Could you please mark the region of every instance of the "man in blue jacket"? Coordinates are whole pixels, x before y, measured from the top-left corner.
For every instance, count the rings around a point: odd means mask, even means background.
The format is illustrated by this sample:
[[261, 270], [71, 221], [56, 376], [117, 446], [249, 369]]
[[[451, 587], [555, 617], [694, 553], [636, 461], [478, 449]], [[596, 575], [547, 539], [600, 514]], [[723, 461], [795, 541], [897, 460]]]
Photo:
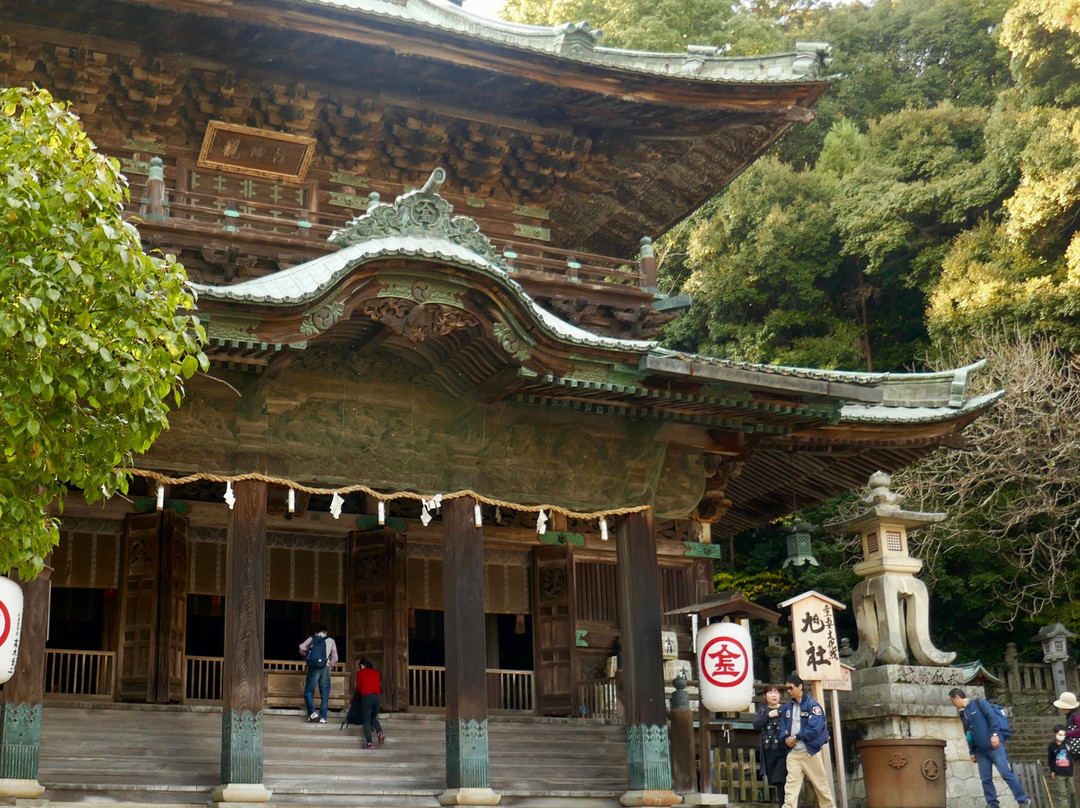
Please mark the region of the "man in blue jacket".
[[981, 698], [969, 699], [961, 688], [953, 688], [949, 693], [950, 700], [958, 710], [966, 733], [971, 761], [977, 764], [988, 808], [998, 808], [999, 804], [996, 789], [993, 782], [993, 767], [995, 767], [1011, 790], [1020, 808], [1029, 808], [1029, 800], [1022, 784], [1011, 768], [1003, 741], [997, 732], [1001, 729], [1001, 719], [987, 701]]
[[810, 782], [816, 793], [819, 808], [835, 808], [830, 777], [826, 769], [825, 756], [820, 753], [821, 748], [830, 741], [824, 713], [821, 707], [804, 689], [803, 680], [793, 672], [785, 680], [786, 689], [792, 700], [785, 706], [782, 714], [781, 735], [790, 750], [787, 759], [787, 773], [783, 808], [797, 808], [800, 793], [804, 779]]

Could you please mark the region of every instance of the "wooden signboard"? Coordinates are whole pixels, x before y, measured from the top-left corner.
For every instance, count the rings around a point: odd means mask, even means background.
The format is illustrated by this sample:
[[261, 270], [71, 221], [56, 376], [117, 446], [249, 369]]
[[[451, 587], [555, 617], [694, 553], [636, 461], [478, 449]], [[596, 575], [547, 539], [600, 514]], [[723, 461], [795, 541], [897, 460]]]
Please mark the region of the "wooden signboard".
[[314, 154], [316, 139], [220, 122], [211, 120], [205, 134], [198, 161], [199, 167], [221, 170], [297, 183], [303, 181]]
[[781, 607], [791, 606], [791, 619], [797, 672], [804, 681], [842, 681], [844, 676], [841, 665], [834, 616], [834, 608], [845, 609], [844, 605], [812, 590], [782, 603]]

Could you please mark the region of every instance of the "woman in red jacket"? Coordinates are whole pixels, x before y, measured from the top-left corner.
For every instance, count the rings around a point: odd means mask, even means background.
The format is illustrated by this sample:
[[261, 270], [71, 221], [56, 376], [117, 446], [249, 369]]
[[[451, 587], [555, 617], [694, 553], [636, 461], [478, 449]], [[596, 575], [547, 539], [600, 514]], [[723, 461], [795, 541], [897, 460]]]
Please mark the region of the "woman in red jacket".
[[385, 736], [378, 718], [378, 713], [381, 706], [381, 677], [378, 671], [374, 668], [370, 659], [365, 657], [360, 660], [360, 667], [356, 676], [356, 690], [361, 698], [360, 708], [366, 742], [366, 748], [373, 749], [372, 735], [373, 729], [376, 733], [379, 744], [385, 743]]

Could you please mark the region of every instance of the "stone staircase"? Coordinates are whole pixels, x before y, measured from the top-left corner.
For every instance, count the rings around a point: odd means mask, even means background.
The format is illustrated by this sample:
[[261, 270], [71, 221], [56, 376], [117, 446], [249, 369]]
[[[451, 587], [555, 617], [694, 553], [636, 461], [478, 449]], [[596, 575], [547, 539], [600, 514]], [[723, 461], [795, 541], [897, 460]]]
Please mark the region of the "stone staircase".
[[[73, 706], [47, 703], [43, 712], [39, 779], [53, 808], [107, 806], [164, 808], [209, 803], [211, 790], [220, 784], [221, 711], [212, 708], [101, 704]], [[308, 724], [299, 711], [277, 710], [264, 714], [264, 785], [273, 792], [270, 806], [349, 806], [356, 808], [433, 808], [445, 786], [444, 721], [440, 715], [392, 714], [381, 717], [388, 742], [373, 750], [365, 750], [362, 729], [351, 725], [340, 731], [341, 715], [332, 713], [326, 725]], [[509, 808], [617, 808], [619, 796], [627, 789], [624, 727], [566, 719], [494, 716], [489, 719], [490, 785]]]

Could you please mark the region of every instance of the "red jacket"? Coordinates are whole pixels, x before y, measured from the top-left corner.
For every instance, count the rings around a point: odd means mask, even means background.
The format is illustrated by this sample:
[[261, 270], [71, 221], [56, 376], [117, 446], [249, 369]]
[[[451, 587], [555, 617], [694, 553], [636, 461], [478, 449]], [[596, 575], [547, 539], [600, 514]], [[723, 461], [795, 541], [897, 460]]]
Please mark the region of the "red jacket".
[[361, 696], [373, 694], [381, 694], [381, 677], [378, 671], [372, 668], [361, 668], [356, 675], [356, 690]]

